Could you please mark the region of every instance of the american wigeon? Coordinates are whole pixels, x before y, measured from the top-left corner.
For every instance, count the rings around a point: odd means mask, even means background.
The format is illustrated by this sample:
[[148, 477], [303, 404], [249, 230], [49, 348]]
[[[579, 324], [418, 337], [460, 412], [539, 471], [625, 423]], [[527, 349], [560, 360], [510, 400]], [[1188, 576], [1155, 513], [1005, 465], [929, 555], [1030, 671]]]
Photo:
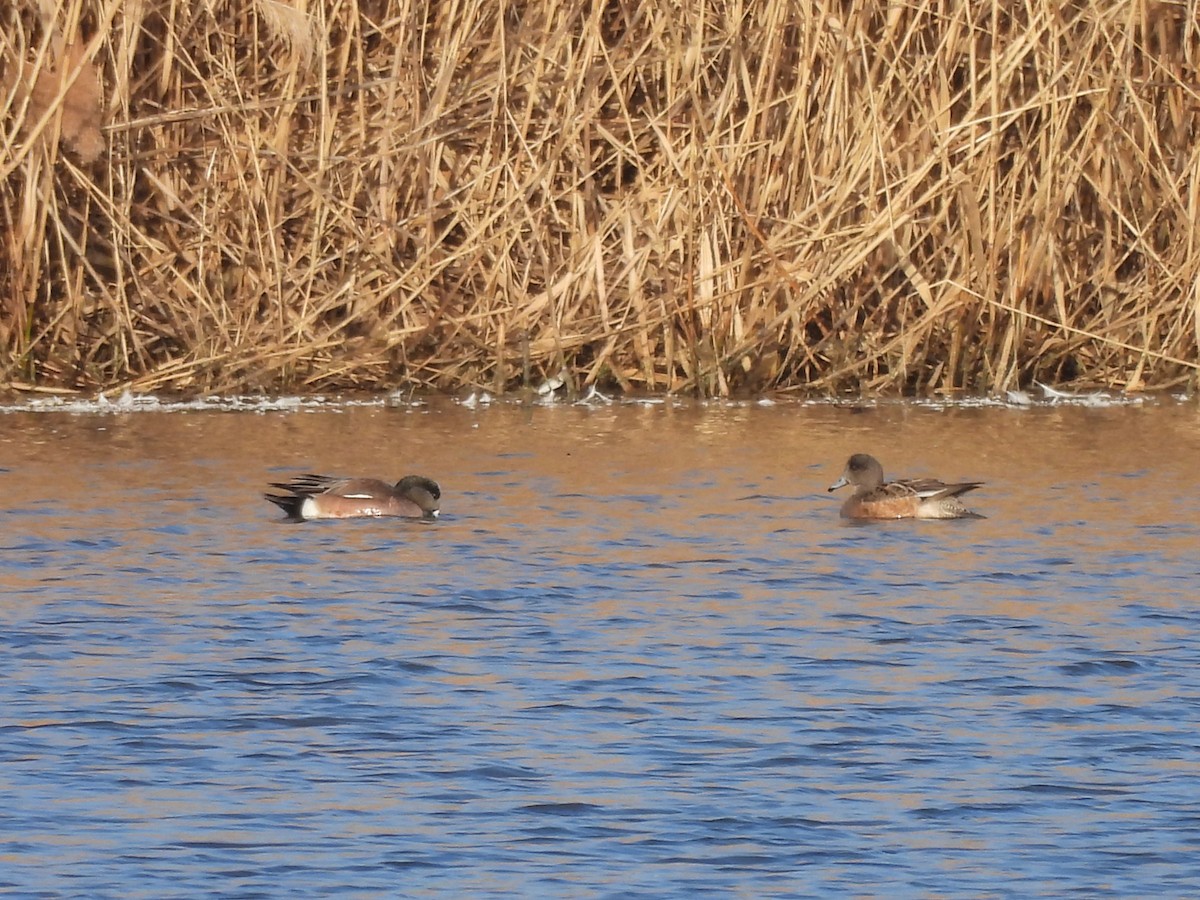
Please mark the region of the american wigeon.
[[379, 479], [367, 478], [341, 478], [307, 473], [284, 483], [271, 483], [271, 487], [289, 492], [285, 495], [265, 493], [264, 497], [281, 508], [291, 519], [304, 520], [312, 519], [393, 516], [430, 519], [439, 515], [440, 486], [434, 481], [421, 476], [407, 475], [394, 485]]
[[958, 496], [981, 486], [981, 482], [947, 484], [935, 479], [900, 480], [885, 484], [882, 466], [873, 456], [860, 453], [851, 456], [841, 477], [828, 488], [830, 492], [847, 485], [855, 485], [855, 491], [841, 507], [841, 515], [846, 518], [867, 519], [924, 518], [941, 519], [966, 518], [985, 518], [963, 506]]

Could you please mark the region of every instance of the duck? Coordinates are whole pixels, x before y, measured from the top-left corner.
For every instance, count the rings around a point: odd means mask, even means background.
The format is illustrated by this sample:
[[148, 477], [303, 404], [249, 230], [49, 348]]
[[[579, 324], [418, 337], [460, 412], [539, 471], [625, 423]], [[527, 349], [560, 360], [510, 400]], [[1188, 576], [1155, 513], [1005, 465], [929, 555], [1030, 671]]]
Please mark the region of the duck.
[[936, 479], [920, 479], [885, 482], [882, 465], [872, 456], [865, 453], [856, 453], [850, 457], [840, 478], [827, 489], [831, 492], [848, 485], [856, 487], [853, 493], [843, 504], [840, 511], [842, 517], [852, 519], [891, 519], [910, 518], [935, 519], [986, 518], [964, 507], [959, 496], [982, 486], [984, 482], [945, 483]]
[[356, 477], [347, 478], [315, 474], [304, 474], [285, 482], [271, 482], [270, 486], [286, 493], [264, 493], [263, 497], [278, 506], [293, 520], [331, 519], [392, 516], [432, 520], [439, 516], [441, 490], [437, 482], [424, 476], [407, 475], [394, 484], [378, 478]]

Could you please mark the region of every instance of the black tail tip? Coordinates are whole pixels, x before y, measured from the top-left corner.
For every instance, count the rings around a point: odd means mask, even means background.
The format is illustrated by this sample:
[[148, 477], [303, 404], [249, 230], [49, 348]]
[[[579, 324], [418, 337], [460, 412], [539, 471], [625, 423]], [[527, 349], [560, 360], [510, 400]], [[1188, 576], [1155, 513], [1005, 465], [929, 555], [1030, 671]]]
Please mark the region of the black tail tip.
[[301, 509], [302, 505], [305, 498], [303, 496], [291, 495], [286, 496], [264, 493], [263, 497], [277, 506], [286, 514], [289, 519], [298, 520], [302, 520]]

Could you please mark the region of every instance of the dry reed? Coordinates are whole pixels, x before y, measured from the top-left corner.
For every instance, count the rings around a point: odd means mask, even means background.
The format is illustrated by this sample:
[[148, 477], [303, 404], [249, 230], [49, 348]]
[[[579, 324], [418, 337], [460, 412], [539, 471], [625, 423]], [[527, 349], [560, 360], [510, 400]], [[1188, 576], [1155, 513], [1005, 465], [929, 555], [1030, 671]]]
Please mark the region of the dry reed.
[[992, 392], [1038, 380], [1140, 389], [1196, 386], [1200, 313], [1199, 29], [1190, 2], [912, 0], [902, 3], [692, 0], [666, 5], [617, 0], [283, 2], [176, 4], [106, 0], [24, 1], [0, 13], [0, 230], [0, 382], [12, 387], [210, 392], [350, 388], [505, 389], [565, 369], [574, 388], [600, 383], [633, 391]]

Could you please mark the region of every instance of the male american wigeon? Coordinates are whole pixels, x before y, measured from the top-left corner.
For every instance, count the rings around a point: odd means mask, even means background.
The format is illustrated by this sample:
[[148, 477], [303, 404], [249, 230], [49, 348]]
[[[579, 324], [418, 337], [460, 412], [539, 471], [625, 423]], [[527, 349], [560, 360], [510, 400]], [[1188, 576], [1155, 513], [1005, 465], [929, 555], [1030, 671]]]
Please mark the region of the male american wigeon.
[[265, 493], [264, 497], [281, 508], [292, 519], [305, 520], [312, 519], [393, 516], [428, 519], [436, 518], [439, 512], [440, 487], [435, 481], [421, 476], [407, 475], [394, 485], [379, 479], [367, 478], [341, 478], [307, 473], [284, 483], [271, 483], [271, 487], [289, 492], [284, 495]]
[[936, 519], [985, 518], [967, 509], [959, 499], [960, 495], [982, 486], [981, 482], [947, 484], [935, 479], [900, 480], [886, 483], [881, 465], [873, 456], [860, 453], [851, 456], [841, 477], [828, 488], [830, 492], [847, 485], [855, 485], [855, 491], [841, 507], [841, 515], [846, 518], [865, 519], [928, 518]]

